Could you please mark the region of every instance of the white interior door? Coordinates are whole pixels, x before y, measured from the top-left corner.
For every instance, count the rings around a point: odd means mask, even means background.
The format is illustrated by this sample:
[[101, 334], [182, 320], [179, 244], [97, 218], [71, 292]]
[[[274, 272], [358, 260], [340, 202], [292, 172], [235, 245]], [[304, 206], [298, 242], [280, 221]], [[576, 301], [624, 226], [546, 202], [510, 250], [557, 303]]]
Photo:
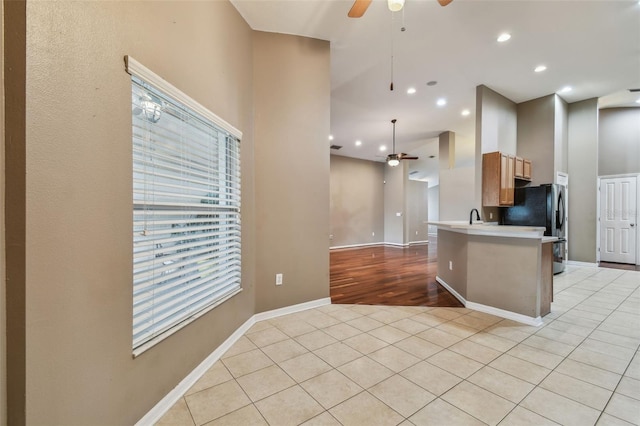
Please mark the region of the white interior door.
[[601, 179], [600, 192], [600, 227], [601, 231], [600, 242], [600, 261], [636, 264], [637, 207], [636, 191], [637, 177], [633, 177], [607, 178]]

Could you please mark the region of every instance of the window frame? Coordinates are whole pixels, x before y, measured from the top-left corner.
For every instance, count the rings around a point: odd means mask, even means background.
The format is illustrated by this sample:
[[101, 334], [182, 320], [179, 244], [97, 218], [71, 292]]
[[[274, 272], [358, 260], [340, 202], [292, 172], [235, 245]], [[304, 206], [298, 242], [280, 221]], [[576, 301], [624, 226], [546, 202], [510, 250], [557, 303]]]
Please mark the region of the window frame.
[[[165, 95], [174, 100], [211, 123], [237, 140], [238, 146], [238, 155], [240, 154], [239, 146], [243, 133], [213, 113], [196, 101], [147, 68], [130, 56], [125, 56], [126, 72], [132, 76], [160, 91]], [[175, 322], [167, 329], [156, 334], [152, 334], [147, 340], [134, 346], [135, 342], [134, 337], [134, 311], [132, 311], [132, 350], [134, 358], [189, 324], [242, 291], [241, 275], [238, 287], [207, 305]], [[241, 167], [240, 160], [238, 156], [238, 173]], [[134, 78], [131, 78], [132, 90], [135, 83]], [[239, 173], [237, 185], [241, 185]], [[240, 208], [238, 207], [238, 215], [240, 215]], [[134, 205], [131, 210], [135, 213]], [[239, 258], [241, 266], [241, 253]], [[133, 259], [135, 253], [131, 253]]]

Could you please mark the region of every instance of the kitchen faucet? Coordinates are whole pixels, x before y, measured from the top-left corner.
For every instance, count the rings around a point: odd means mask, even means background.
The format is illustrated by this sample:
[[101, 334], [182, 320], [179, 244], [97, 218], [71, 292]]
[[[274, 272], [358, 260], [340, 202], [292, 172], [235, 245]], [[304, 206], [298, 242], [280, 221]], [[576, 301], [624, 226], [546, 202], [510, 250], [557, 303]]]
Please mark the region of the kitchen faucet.
[[469, 222], [470, 225], [472, 225], [473, 215], [474, 210], [476, 213], [476, 220], [479, 221], [481, 220], [480, 214], [476, 208], [473, 208], [470, 213]]

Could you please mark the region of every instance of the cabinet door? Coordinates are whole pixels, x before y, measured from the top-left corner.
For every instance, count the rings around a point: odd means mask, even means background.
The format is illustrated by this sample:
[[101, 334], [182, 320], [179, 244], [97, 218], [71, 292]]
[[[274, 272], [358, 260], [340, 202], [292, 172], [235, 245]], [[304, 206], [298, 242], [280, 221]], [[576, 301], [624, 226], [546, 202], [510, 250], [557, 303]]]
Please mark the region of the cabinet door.
[[524, 159], [520, 157], [515, 157], [515, 177], [518, 178], [523, 178], [524, 176]]
[[523, 178], [529, 180], [531, 180], [531, 161], [529, 160], [524, 160], [523, 163]]
[[514, 186], [515, 164], [515, 157], [505, 154], [500, 154], [500, 191], [499, 204], [508, 206], [513, 205], [514, 199]]
[[515, 173], [515, 156], [509, 156], [508, 167], [508, 178], [507, 199], [505, 204], [510, 206], [514, 205]]

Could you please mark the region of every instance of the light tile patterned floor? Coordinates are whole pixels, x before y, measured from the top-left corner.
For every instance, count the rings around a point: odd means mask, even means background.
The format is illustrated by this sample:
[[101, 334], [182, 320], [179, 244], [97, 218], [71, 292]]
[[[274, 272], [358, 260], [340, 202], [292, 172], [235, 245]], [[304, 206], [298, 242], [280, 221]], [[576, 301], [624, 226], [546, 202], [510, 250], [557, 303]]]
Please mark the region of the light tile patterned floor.
[[537, 328], [463, 308], [390, 307], [355, 305], [331, 305], [256, 323], [186, 394], [161, 420], [158, 424], [195, 425], [419, 425], [640, 425], [640, 272], [598, 268], [570, 266], [554, 280], [555, 300], [543, 326]]

